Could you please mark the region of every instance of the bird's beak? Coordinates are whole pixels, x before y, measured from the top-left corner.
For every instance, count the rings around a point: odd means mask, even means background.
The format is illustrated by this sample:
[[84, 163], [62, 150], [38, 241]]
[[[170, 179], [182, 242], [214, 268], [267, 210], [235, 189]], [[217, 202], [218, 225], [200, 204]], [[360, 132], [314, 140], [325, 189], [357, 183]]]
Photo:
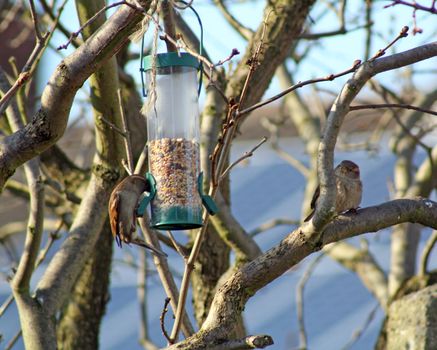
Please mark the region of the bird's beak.
[[358, 167], [356, 168], [354, 168], [353, 171], [355, 174], [359, 176], [360, 175], [360, 171]]

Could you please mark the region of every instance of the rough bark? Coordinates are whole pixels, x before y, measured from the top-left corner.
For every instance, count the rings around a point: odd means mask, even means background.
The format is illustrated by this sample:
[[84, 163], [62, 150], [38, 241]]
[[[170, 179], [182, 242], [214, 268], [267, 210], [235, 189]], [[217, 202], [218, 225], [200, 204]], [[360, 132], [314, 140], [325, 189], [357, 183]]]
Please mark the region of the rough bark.
[[[242, 91], [249, 69], [247, 63], [262, 40], [263, 45], [258, 58], [259, 64], [252, 79], [245, 99], [240, 107], [258, 102], [267, 88], [277, 67], [286, 57], [294, 40], [302, 30], [302, 26], [314, 1], [273, 0], [269, 2], [264, 11], [264, 22], [259, 27], [256, 33], [249, 42], [247, 50], [227, 84], [226, 95], [238, 99]], [[195, 301], [196, 319], [203, 321], [207, 314], [218, 281], [229, 265], [228, 258], [228, 248], [219, 237], [213, 228], [209, 228], [198, 261], [199, 267], [194, 270], [193, 277], [193, 296]], [[217, 139], [219, 130], [218, 126], [224, 115], [220, 116], [216, 113], [221, 111], [214, 108], [209, 108], [203, 118], [203, 130], [207, 129], [210, 144], [203, 143], [202, 159], [206, 159], [211, 150], [211, 142]], [[229, 202], [227, 187], [225, 183], [222, 190], [224, 198]], [[210, 101], [221, 97], [216, 93], [209, 95]], [[216, 106], [221, 107], [221, 103]], [[238, 241], [238, 238], [232, 241]]]
[[[68, 117], [75, 94], [89, 76], [93, 73], [118, 51], [127, 40], [143, 17], [141, 13], [128, 6], [121, 6], [109, 20], [101, 27], [99, 31], [59, 64], [56, 68], [41, 96], [41, 106], [34, 116], [31, 122], [22, 129], [4, 138], [0, 146], [0, 189], [3, 189], [5, 182], [14, 172], [17, 167], [52, 146], [63, 134], [67, 125]], [[138, 2], [144, 6], [148, 6], [151, 2], [144, 0]]]
[[[29, 211], [24, 249], [14, 276], [11, 282], [12, 291], [19, 311], [19, 315], [24, 342], [29, 349], [54, 349], [54, 340], [53, 336], [55, 325], [54, 320], [47, 315], [37, 301], [30, 296], [30, 283], [37, 259], [43, 232], [44, 212], [44, 187], [40, 179], [40, 163], [37, 157], [25, 163], [24, 168], [29, 191]], [[20, 109], [14, 99], [7, 109], [6, 113], [9, 125], [12, 131], [16, 132], [20, 130], [24, 127], [23, 122], [25, 115], [20, 113]], [[0, 81], [2, 85], [6, 82], [1, 70]], [[47, 334], [47, 337], [42, 337], [41, 334]]]
[[[360, 210], [358, 215], [354, 215], [354, 221], [345, 222], [337, 218], [333, 223], [332, 219], [335, 199], [335, 188], [333, 172], [334, 149], [339, 131], [351, 103], [364, 85], [371, 77], [379, 73], [414, 63], [437, 55], [437, 43], [433, 43], [363, 64], [346, 84], [334, 103], [329, 114], [323, 138], [319, 146], [318, 170], [321, 187], [320, 207], [316, 212], [313, 220], [299, 228], [278, 245], [256, 259], [237, 270], [220, 288], [215, 296], [208, 316], [199, 332], [172, 348], [204, 348], [211, 342], [226, 339], [249, 298], [262, 288], [312, 252], [317, 250], [329, 243], [403, 222], [418, 222], [431, 227], [437, 225], [429, 210], [434, 211], [435, 203], [428, 200], [406, 200], [389, 202], [379, 206]], [[364, 221], [360, 220], [371, 213]]]
[[206, 349], [210, 346], [217, 344], [228, 338], [229, 333], [232, 329], [237, 319], [244, 309], [246, 302], [259, 290], [283, 274], [310, 254], [320, 249], [324, 245], [369, 232], [373, 232], [403, 222], [417, 222], [427, 226], [437, 227], [437, 204], [427, 199], [403, 199], [391, 201], [377, 206], [362, 209], [356, 214], [349, 214], [341, 215], [335, 220], [326, 226], [319, 246], [315, 246], [312, 242], [307, 240], [302, 228], [293, 231], [279, 244], [254, 260], [235, 271], [231, 277], [220, 287], [215, 296], [209, 314], [200, 331], [188, 339], [168, 348], [169, 349]]
[[342, 90], [335, 100], [328, 116], [323, 137], [319, 145], [318, 164], [318, 171], [320, 183], [320, 197], [315, 214], [311, 222], [314, 227], [313, 233], [318, 234], [331, 219], [334, 213], [335, 192], [334, 159], [334, 151], [338, 135], [342, 124], [345, 117], [349, 111], [349, 107], [351, 103], [368, 80], [378, 74], [386, 71], [395, 69], [421, 61], [433, 57], [437, 56], [437, 41], [399, 53], [363, 63], [359, 68], [344, 86]]
[[[111, 269], [112, 247], [112, 238], [107, 220], [101, 231], [98, 235], [99, 239], [77, 281], [72, 292], [71, 297], [63, 311], [57, 333], [58, 347], [64, 349], [93, 349], [98, 348], [98, 344], [100, 324], [106, 308], [106, 304], [109, 299], [109, 277]], [[99, 164], [117, 169], [120, 165], [124, 152], [123, 144], [121, 135], [110, 131], [110, 127], [98, 118], [102, 117], [121, 128], [122, 123], [117, 95], [118, 81], [118, 73], [116, 57], [112, 57], [90, 77], [89, 81], [91, 92], [91, 100], [96, 128], [96, 149], [99, 156], [97, 157]], [[105, 6], [105, 1], [96, 1], [92, 2], [77, 0], [76, 5], [80, 21], [82, 25], [100, 9]], [[105, 22], [105, 16], [101, 15], [90, 25], [86, 27], [82, 33], [84, 40], [88, 40]]]
[[59, 349], [79, 349], [90, 350], [99, 348], [99, 332], [101, 321], [106, 309], [106, 305], [109, 300], [109, 279], [111, 268], [112, 252], [113, 242], [108, 221], [107, 221], [102, 230], [91, 257], [87, 262], [75, 286], [68, 304], [64, 310], [57, 328], [57, 340]]
[[[107, 128], [97, 128], [97, 147], [99, 151], [96, 155], [92, 169], [92, 175], [68, 236], [50, 263], [38, 284], [35, 299], [40, 304], [47, 318], [52, 319], [63, 305], [82, 271], [84, 265], [90, 256], [101, 231], [107, 215], [107, 204], [110, 192], [120, 175], [119, 166], [114, 164], [119, 157], [110, 158], [108, 154], [114, 154], [114, 150], [104, 146], [109, 144], [108, 140], [114, 140], [116, 136], [114, 131]], [[6, 140], [2, 159], [9, 168], [17, 166], [28, 157], [32, 157], [36, 152], [40, 152], [55, 142], [64, 129], [73, 98], [79, 86], [123, 45], [142, 17], [140, 13], [127, 6], [123, 6], [92, 36], [80, 47], [73, 54], [69, 56], [58, 66], [42, 96], [42, 108], [34, 118], [34, 122], [41, 122], [40, 117], [41, 113], [47, 117], [44, 125], [50, 128], [50, 132], [44, 142], [39, 142], [25, 135], [12, 134], [12, 139]], [[29, 340], [29, 344], [37, 343], [41, 340], [47, 340], [49, 344], [41, 349], [51, 349], [57, 347], [53, 341], [56, 337], [55, 333], [46, 332], [33, 334], [36, 338]], [[18, 154], [19, 162], [9, 162], [11, 147], [16, 139], [24, 140], [25, 146]], [[26, 151], [27, 145], [33, 147], [32, 152]], [[39, 327], [41, 322], [35, 322], [32, 327]], [[149, 3], [142, 1], [142, 6]]]
[[[417, 225], [405, 224], [394, 227], [392, 236], [391, 247], [391, 258], [389, 280], [389, 292], [390, 296], [394, 295], [405, 280], [414, 275], [416, 269], [417, 249], [420, 238], [420, 229]], [[417, 140], [407, 133], [404, 127], [398, 126], [390, 142], [393, 151], [397, 156], [394, 172], [394, 181], [396, 192], [396, 198], [402, 198], [409, 189], [414, 179], [413, 159], [417, 145]], [[408, 111], [402, 118], [404, 124], [406, 128], [411, 129], [418, 125], [424, 114], [417, 111]], [[420, 96], [414, 104], [426, 109], [431, 108], [437, 96], [437, 90], [424, 96]], [[425, 192], [424, 196], [429, 196]]]
[[236, 68], [235, 72], [229, 79], [226, 91], [226, 96], [235, 98], [238, 101], [249, 70], [248, 62], [256, 51], [261, 42], [262, 46], [258, 60], [259, 65], [256, 68], [244, 101], [240, 101], [242, 109], [259, 101], [269, 85], [274, 74], [277, 68], [286, 58], [295, 40], [302, 31], [303, 25], [312, 6], [315, 1], [311, 0], [297, 1], [299, 0], [273, 0], [268, 2], [264, 10], [263, 21], [249, 42], [244, 55]]

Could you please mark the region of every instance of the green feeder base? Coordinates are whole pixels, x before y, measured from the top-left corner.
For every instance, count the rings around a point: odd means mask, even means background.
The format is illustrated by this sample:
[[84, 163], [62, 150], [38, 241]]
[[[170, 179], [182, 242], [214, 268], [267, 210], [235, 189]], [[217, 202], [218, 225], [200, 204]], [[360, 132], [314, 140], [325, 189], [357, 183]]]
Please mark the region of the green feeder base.
[[186, 230], [198, 228], [202, 226], [202, 212], [201, 208], [196, 209], [178, 206], [172, 207], [168, 209], [154, 208], [152, 204], [152, 210], [151, 221], [150, 223], [152, 228], [160, 230]]

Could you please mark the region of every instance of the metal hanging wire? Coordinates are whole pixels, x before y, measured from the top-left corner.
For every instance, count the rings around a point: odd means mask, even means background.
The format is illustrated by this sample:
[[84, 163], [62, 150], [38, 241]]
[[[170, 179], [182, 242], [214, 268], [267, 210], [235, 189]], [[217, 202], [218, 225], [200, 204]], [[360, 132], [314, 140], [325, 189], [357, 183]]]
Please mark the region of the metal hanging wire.
[[[204, 36], [203, 25], [200, 16], [196, 10], [192, 6], [193, 0], [188, 2], [184, 0], [171, 1], [174, 7], [180, 10], [184, 10], [188, 8], [193, 12], [196, 17], [199, 24], [200, 30], [199, 56], [203, 56], [203, 40]], [[145, 34], [144, 32], [141, 41], [140, 64], [140, 71], [143, 97], [147, 97], [147, 92], [145, 87], [144, 74], [145, 74], [143, 58], [144, 58], [144, 50]], [[200, 72], [198, 91], [198, 95], [200, 95], [203, 79], [203, 74], [204, 74], [202, 61], [199, 61], [199, 66], [198, 68]], [[181, 3], [185, 6], [178, 6], [177, 3]], [[156, 55], [156, 51], [154, 54]]]

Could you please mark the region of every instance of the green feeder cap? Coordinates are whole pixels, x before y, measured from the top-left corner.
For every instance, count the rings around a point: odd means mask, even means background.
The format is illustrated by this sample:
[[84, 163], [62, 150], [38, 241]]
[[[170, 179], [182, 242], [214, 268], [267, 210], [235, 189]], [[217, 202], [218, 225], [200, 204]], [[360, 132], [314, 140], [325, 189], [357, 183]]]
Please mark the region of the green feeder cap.
[[[168, 52], [170, 53], [162, 53], [156, 55], [156, 67], [161, 68], [173, 66], [181, 66], [192, 67], [198, 69], [200, 68], [200, 64], [197, 58], [188, 53]], [[153, 61], [154, 63], [153, 55], [149, 55], [144, 58], [143, 64], [144, 62], [143, 70], [147, 71], [152, 69]]]

